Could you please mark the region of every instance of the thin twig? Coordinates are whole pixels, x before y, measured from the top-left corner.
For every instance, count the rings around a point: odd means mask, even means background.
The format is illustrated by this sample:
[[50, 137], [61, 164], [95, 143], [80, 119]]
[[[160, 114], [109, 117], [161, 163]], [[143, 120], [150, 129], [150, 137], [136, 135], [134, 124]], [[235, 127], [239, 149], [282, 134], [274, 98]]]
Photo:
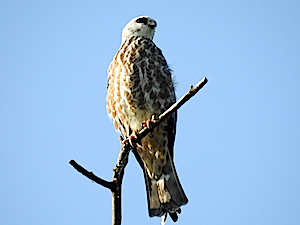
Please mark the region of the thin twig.
[[87, 171], [86, 169], [79, 165], [76, 161], [72, 159], [69, 162], [77, 171], [81, 173], [85, 176], [98, 184], [99, 184], [107, 188], [108, 188], [113, 191], [115, 189], [115, 185], [113, 181], [109, 182], [100, 178], [92, 173], [92, 172]]

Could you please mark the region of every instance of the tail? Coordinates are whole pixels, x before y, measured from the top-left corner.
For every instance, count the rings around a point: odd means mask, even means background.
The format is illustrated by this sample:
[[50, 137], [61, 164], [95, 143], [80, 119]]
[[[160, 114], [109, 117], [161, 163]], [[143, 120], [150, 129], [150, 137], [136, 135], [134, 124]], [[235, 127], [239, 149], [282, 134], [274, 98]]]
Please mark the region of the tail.
[[157, 216], [162, 216], [162, 224], [166, 217], [168, 212], [174, 222], [176, 222], [178, 218], [177, 213], [181, 212], [180, 206], [185, 205], [188, 201], [188, 200], [179, 181], [174, 165], [173, 161], [169, 153], [168, 153], [166, 158], [167, 162], [164, 166], [162, 171], [162, 175], [159, 180], [151, 179], [148, 174], [145, 168], [144, 164], [141, 160], [139, 155], [135, 149], [134, 153], [138, 161], [143, 169], [145, 179], [147, 194], [149, 214], [150, 217]]

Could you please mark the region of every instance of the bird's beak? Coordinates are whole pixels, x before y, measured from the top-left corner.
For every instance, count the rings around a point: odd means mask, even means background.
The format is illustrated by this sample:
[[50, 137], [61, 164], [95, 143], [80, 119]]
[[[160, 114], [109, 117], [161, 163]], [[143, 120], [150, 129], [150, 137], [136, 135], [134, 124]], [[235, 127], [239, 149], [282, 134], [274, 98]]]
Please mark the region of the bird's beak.
[[148, 25], [150, 28], [154, 29], [157, 25], [155, 21], [151, 21]]

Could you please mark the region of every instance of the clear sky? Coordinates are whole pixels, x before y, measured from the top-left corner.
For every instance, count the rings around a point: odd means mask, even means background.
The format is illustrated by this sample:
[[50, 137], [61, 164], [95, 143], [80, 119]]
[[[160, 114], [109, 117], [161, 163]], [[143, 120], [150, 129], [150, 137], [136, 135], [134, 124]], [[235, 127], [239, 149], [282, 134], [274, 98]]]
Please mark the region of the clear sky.
[[[177, 97], [181, 97], [190, 87], [206, 76], [209, 80], [205, 87], [183, 107], [179, 111], [175, 151], [175, 163], [182, 184], [190, 202], [183, 208], [177, 224], [226, 225], [240, 224], [247, 225], [300, 225], [300, 1], [293, 0], [277, 1], [130, 1], [69, 1], [2, 1], [0, 5], [0, 166], [1, 173], [0, 186], [0, 223], [7, 225], [111, 224], [111, 194], [108, 190], [90, 181], [77, 172], [67, 163], [71, 158], [99, 176], [108, 180], [112, 179], [112, 169], [115, 165], [119, 151], [118, 135], [106, 113], [105, 102], [108, 66], [120, 45], [122, 28], [134, 17], [144, 15], [152, 16], [158, 23], [154, 41], [162, 51], [172, 69], [177, 82]], [[131, 153], [123, 184], [123, 224], [160, 224], [160, 218], [148, 218], [145, 187], [142, 172]], [[166, 224], [174, 224], [169, 219]]]

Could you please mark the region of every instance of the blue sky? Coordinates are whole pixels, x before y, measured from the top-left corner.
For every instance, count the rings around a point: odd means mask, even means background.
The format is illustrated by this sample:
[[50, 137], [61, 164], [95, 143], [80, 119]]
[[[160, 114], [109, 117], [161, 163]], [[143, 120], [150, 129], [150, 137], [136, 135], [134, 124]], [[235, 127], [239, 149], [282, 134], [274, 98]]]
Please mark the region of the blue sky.
[[[135, 1], [0, 1], [0, 166], [1, 172], [0, 188], [0, 224], [44, 224], [111, 224], [111, 195], [108, 190], [91, 182], [73, 169], [67, 162], [73, 159], [99, 176], [108, 180], [112, 179], [112, 169], [115, 165], [119, 151], [118, 135], [107, 115], [105, 105], [107, 70], [109, 64], [120, 45], [122, 28], [134, 17], [147, 14], [158, 22], [154, 42], [161, 48], [172, 70], [177, 82], [176, 92], [179, 99], [192, 86], [206, 76], [209, 80], [205, 87], [179, 110], [177, 133], [175, 145], [175, 163], [182, 184], [190, 202], [183, 208], [177, 224], [228, 225], [236, 224], [291, 225], [300, 223], [300, 56], [300, 1], [294, 1]], [[131, 154], [123, 185], [123, 224], [159, 224], [161, 219], [148, 217], [143, 173]], [[170, 219], [167, 224], [173, 223]]]

